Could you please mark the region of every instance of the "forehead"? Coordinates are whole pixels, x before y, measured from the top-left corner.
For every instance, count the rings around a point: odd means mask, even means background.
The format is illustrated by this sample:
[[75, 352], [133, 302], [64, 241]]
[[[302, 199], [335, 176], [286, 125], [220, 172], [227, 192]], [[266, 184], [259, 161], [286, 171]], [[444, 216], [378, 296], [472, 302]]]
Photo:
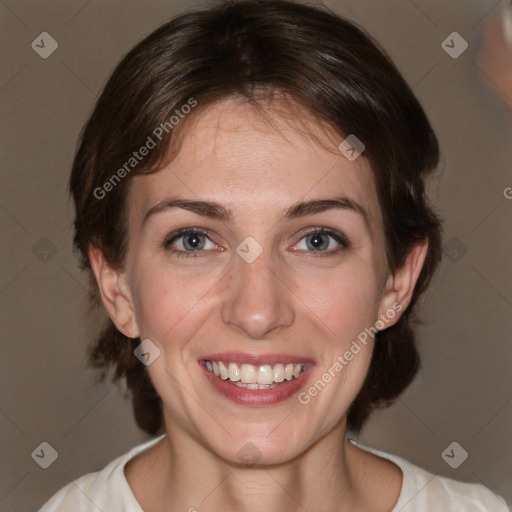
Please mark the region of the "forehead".
[[282, 211], [289, 205], [300, 201], [344, 195], [359, 203], [367, 212], [372, 222], [380, 221], [380, 210], [375, 190], [373, 173], [366, 160], [361, 157], [351, 162], [336, 149], [342, 138], [299, 109], [291, 110], [289, 106], [274, 105], [263, 112], [240, 100], [232, 98], [211, 105], [195, 117], [187, 126], [178, 152], [171, 162], [156, 173], [132, 177], [129, 202], [131, 212], [138, 218], [154, 205], [170, 196], [187, 199], [215, 201], [224, 205], [236, 214], [249, 215], [259, 212]]

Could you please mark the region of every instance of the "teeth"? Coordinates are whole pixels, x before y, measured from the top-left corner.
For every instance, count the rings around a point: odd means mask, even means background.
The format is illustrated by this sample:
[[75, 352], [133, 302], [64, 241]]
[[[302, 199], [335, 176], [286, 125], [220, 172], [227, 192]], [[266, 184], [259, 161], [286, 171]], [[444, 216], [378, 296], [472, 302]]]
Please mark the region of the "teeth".
[[245, 384], [239, 381], [234, 383], [236, 386], [241, 387], [252, 389], [268, 389], [273, 388], [278, 386], [278, 384], [265, 385], [261, 384]]
[[258, 384], [272, 384], [273, 382], [273, 370], [271, 366], [267, 364], [268, 365], [261, 365], [257, 373], [257, 380]]
[[283, 364], [280, 363], [275, 365], [273, 370], [274, 376], [273, 375], [274, 381], [275, 382], [280, 383], [284, 381], [285, 377], [285, 372]]
[[220, 376], [223, 380], [227, 380], [228, 378], [228, 370], [224, 364], [223, 362], [219, 361], [218, 364]]
[[229, 376], [229, 380], [233, 382], [236, 382], [241, 380], [240, 369], [239, 371], [238, 365], [237, 365], [233, 363], [229, 363], [229, 371], [228, 369]]
[[267, 364], [256, 366], [248, 364], [239, 365], [233, 362], [215, 361], [205, 361], [206, 369], [224, 380], [228, 380], [234, 383], [240, 387], [245, 387], [249, 389], [266, 389], [276, 386], [286, 380], [291, 380], [300, 376], [303, 372], [305, 368], [305, 363], [294, 364], [290, 363], [286, 364], [280, 363], [273, 365]]
[[241, 381], [246, 384], [253, 384], [257, 382], [257, 374], [256, 369], [257, 368], [252, 365], [246, 364], [242, 364], [241, 369], [240, 376], [241, 374]]

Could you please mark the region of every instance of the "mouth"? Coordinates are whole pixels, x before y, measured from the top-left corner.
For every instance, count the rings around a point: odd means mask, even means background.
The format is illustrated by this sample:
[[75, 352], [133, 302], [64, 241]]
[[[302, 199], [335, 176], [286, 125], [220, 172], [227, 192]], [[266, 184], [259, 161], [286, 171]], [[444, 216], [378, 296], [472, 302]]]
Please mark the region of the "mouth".
[[299, 359], [293, 356], [278, 356], [256, 357], [248, 355], [224, 354], [199, 360], [199, 363], [213, 387], [227, 398], [239, 404], [258, 406], [259, 405], [271, 405], [286, 400], [299, 390], [304, 384], [307, 376], [314, 365], [311, 361]]
[[306, 367], [306, 363], [278, 363], [273, 365], [267, 364], [262, 364], [257, 366], [245, 363], [240, 365], [234, 362], [203, 360], [207, 370], [223, 380], [228, 381], [239, 387], [250, 389], [268, 389], [276, 387], [282, 383], [299, 377], [303, 374]]

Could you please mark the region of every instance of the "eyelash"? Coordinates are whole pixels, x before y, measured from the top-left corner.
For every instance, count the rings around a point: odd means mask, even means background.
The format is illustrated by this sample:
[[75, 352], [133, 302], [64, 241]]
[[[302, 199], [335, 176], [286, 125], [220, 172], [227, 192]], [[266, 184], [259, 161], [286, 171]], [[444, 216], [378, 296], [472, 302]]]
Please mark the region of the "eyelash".
[[303, 232], [297, 243], [299, 242], [309, 235], [313, 234], [318, 235], [328, 235], [337, 242], [341, 246], [333, 250], [327, 251], [308, 251], [312, 254], [316, 256], [327, 256], [337, 254], [342, 251], [348, 249], [350, 246], [348, 239], [345, 235], [337, 231], [328, 228], [322, 227], [312, 227]]
[[180, 257], [184, 257], [188, 258], [193, 257], [200, 257], [200, 253], [205, 251], [186, 251], [178, 250], [170, 248], [170, 245], [176, 241], [180, 238], [185, 236], [188, 234], [201, 234], [205, 236], [213, 243], [216, 243], [211, 240], [209, 231], [200, 228], [184, 228], [176, 231], [167, 236], [162, 243], [162, 247], [166, 250]]
[[[205, 236], [218, 247], [220, 247], [210, 238], [210, 232], [201, 228], [182, 228], [165, 237], [161, 245], [166, 250], [180, 257], [190, 258], [191, 257], [200, 257], [200, 253], [209, 252], [204, 250], [194, 251], [187, 251], [172, 249], [171, 244], [188, 234], [201, 234]], [[343, 234], [328, 228], [320, 227], [313, 227], [302, 233], [301, 238], [295, 243], [298, 243], [310, 234], [323, 235], [328, 235], [340, 245], [337, 249], [328, 251], [308, 251], [316, 256], [327, 256], [336, 254], [350, 247], [349, 241]]]

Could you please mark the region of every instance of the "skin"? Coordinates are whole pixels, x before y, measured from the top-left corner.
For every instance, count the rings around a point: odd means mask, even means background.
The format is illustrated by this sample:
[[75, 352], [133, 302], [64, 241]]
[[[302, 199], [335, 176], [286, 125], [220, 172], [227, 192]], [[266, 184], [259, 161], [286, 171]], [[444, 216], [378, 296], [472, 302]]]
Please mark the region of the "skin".
[[501, 98], [512, 112], [512, 43], [508, 42], [504, 32], [503, 22], [499, 16], [495, 16], [485, 25], [484, 32], [484, 45], [478, 56], [478, 64], [484, 75], [489, 81], [493, 89]]
[[[304, 510], [345, 511], [391, 511], [401, 491], [402, 473], [395, 464], [365, 452], [345, 441], [347, 411], [366, 377], [373, 344], [369, 343], [306, 406], [294, 396], [283, 402], [265, 407], [240, 406], [219, 394], [207, 380], [197, 362], [202, 356], [222, 351], [300, 355], [316, 363], [308, 382], [314, 382], [343, 354], [361, 331], [371, 326], [397, 303], [406, 309], [425, 258], [428, 241], [415, 245], [402, 268], [391, 274], [386, 265], [382, 219], [371, 170], [362, 156], [351, 163], [337, 149], [336, 137], [325, 133], [312, 121], [308, 128], [273, 108], [264, 116], [238, 100], [230, 99], [207, 108], [191, 124], [175, 159], [155, 174], [133, 177], [129, 195], [129, 243], [125, 269], [117, 271], [109, 266], [98, 248], [90, 248], [90, 259], [106, 309], [117, 327], [129, 337], [149, 338], [162, 353], [147, 369], [163, 401], [167, 436], [152, 449], [133, 459], [125, 468], [127, 480], [145, 512], [189, 510], [286, 511]], [[162, 241], [178, 228], [202, 228], [210, 232], [212, 241], [199, 256], [182, 257], [162, 247]], [[232, 221], [215, 220], [181, 208], [166, 209], [143, 220], [149, 209], [170, 196], [185, 199], [216, 201], [232, 212]], [[361, 214], [349, 209], [333, 209], [287, 220], [283, 211], [298, 202], [344, 195], [359, 204], [368, 214], [368, 225]], [[321, 237], [325, 251], [313, 250], [306, 229], [324, 227], [345, 234], [350, 246], [343, 249], [334, 239]], [[236, 247], [249, 235], [263, 247], [263, 253], [250, 265], [236, 253]], [[259, 458], [254, 465], [242, 465], [237, 453], [248, 443]], [[391, 326], [401, 316], [397, 314], [386, 325]], [[184, 250], [179, 240], [171, 248]]]

